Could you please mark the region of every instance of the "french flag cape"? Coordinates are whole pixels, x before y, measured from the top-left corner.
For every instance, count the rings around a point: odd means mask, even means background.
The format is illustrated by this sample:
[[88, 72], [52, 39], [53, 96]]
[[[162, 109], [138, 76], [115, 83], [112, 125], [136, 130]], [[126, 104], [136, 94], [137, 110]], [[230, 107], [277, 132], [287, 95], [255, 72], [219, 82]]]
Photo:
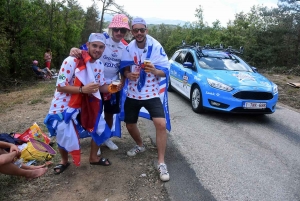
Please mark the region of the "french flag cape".
[[[119, 113], [113, 115], [113, 123], [111, 129], [111, 133], [110, 137], [117, 137], [121, 138], [121, 122]], [[80, 47], [81, 50], [85, 50], [87, 51], [88, 49], [86, 45], [87, 44], [82, 44]], [[116, 96], [115, 94], [111, 94], [112, 98], [111, 97], [111, 102], [116, 101]], [[103, 34], [106, 40], [110, 38], [109, 34], [108, 34], [105, 32], [103, 32]], [[121, 41], [124, 45], [128, 45], [128, 44], [123, 38]], [[102, 113], [102, 118], [104, 118], [104, 113]], [[99, 143], [101, 142], [99, 141], [98, 141]]]
[[[142, 65], [145, 59], [150, 60], [153, 65], [158, 69], [163, 71], [167, 77], [161, 77], [160, 82], [160, 90], [159, 92], [161, 101], [164, 109], [166, 121], [166, 127], [169, 132], [171, 129], [168, 104], [168, 95], [167, 90], [169, 78], [169, 69], [170, 65], [166, 54], [163, 48], [159, 42], [152, 37], [146, 34], [146, 45], [144, 52], [146, 53], [141, 55], [140, 61], [135, 61], [134, 55], [138, 55], [138, 48], [135, 40], [131, 41], [123, 52], [122, 57], [120, 64], [120, 72], [124, 75], [124, 68], [133, 65]], [[122, 91], [121, 102], [121, 106], [120, 119], [124, 121], [124, 105], [127, 94], [128, 79], [127, 78]], [[146, 73], [143, 68], [141, 68], [139, 81], [138, 82], [138, 88], [142, 88], [144, 86], [146, 77]], [[140, 111], [139, 116], [147, 119], [151, 120], [151, 118], [148, 111], [143, 107]]]
[[[94, 120], [94, 128], [92, 131], [86, 132], [77, 121], [77, 115], [79, 114], [82, 101], [81, 94], [72, 94], [70, 101], [67, 108], [64, 113], [64, 127], [63, 135], [57, 136], [57, 142], [60, 147], [64, 149], [72, 155], [73, 161], [76, 166], [80, 166], [80, 149], [79, 138], [92, 137], [96, 144], [99, 146], [111, 136], [111, 132], [104, 119], [102, 115], [102, 105], [99, 107], [97, 116]], [[92, 82], [96, 83], [94, 72], [93, 72], [89, 62], [90, 56], [83, 50], [82, 55], [84, 63], [80, 63], [80, 61], [75, 70], [75, 77], [74, 86], [78, 86], [85, 85]], [[91, 95], [100, 100], [100, 104], [102, 104], [101, 97], [99, 91], [96, 92]]]

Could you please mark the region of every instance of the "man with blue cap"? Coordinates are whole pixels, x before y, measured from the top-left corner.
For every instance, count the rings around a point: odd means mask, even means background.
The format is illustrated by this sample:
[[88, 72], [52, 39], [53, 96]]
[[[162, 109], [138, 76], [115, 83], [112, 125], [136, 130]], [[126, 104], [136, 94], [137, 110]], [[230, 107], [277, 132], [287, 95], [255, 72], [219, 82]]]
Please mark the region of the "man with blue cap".
[[129, 132], [136, 144], [132, 149], [127, 152], [127, 156], [134, 156], [145, 151], [146, 147], [144, 145], [137, 125], [138, 117], [141, 116], [152, 120], [156, 129], [156, 141], [158, 156], [158, 163], [157, 167], [162, 181], [168, 181], [170, 177], [164, 160], [167, 141], [167, 136], [166, 129], [170, 131], [170, 121], [169, 116], [167, 94], [166, 92], [169, 76], [169, 65], [168, 58], [163, 48], [160, 43], [148, 34], [147, 24], [143, 18], [137, 17], [132, 20], [131, 28], [131, 32], [135, 39], [129, 43], [126, 49], [123, 53], [120, 65], [121, 71], [127, 79], [128, 84], [127, 87], [126, 98], [124, 104], [124, 121]]

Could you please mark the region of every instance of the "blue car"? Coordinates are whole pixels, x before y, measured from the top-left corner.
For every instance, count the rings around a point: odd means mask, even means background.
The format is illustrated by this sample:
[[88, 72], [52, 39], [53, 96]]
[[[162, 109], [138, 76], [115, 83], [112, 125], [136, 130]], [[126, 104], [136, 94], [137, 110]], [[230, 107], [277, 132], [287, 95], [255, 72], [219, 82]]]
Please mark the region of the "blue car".
[[237, 51], [230, 48], [224, 49], [220, 48], [216, 49], [207, 47], [193, 46], [189, 46], [185, 45], [178, 49], [174, 54], [170, 60], [170, 70], [169, 91], [175, 90], [182, 95], [190, 100], [191, 106], [194, 112], [201, 113], [207, 110], [214, 110], [233, 113], [245, 113], [268, 114], [274, 113], [276, 108], [276, 104], [278, 100], [278, 89], [277, 85], [262, 75], [258, 73], [255, 67], [250, 66], [237, 55], [243, 51]]

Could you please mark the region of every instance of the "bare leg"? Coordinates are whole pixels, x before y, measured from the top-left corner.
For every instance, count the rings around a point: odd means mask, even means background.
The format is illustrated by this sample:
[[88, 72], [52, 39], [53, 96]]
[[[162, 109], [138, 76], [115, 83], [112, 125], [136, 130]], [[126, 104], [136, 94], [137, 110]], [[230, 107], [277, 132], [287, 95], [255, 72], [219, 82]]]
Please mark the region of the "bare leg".
[[[68, 162], [68, 152], [65, 150], [59, 147], [58, 148], [59, 152], [61, 156], [61, 160], [60, 164], [66, 165]], [[55, 169], [54, 171], [59, 172], [60, 170], [59, 169]]]
[[[89, 160], [91, 162], [99, 162], [100, 158], [100, 157], [97, 156], [97, 152], [99, 148], [99, 146], [95, 143], [93, 139], [92, 138], [91, 143], [90, 157]], [[109, 164], [108, 160], [107, 162], [106, 160], [106, 164]]]
[[21, 168], [25, 170], [33, 170], [46, 167], [46, 164], [37, 166], [32, 165], [30, 166], [25, 165], [27, 164], [22, 164]]
[[140, 137], [140, 132], [138, 128], [136, 123], [134, 124], [126, 124], [127, 129], [131, 136], [134, 140], [138, 146], [143, 146], [143, 142], [141, 136]]
[[90, 156], [89, 161], [91, 162], [95, 162], [99, 161], [100, 157], [96, 156], [98, 155], [96, 154], [99, 148], [99, 146], [95, 143], [93, 139], [91, 139], [91, 145]]
[[36, 178], [42, 176], [47, 170], [47, 168], [41, 168], [29, 170], [23, 169], [18, 167], [12, 163], [8, 163], [0, 166], [0, 171], [2, 174], [11, 175], [19, 176], [23, 176], [27, 178]]
[[60, 164], [66, 165], [68, 162], [68, 152], [65, 150], [59, 147], [58, 146], [58, 150], [60, 154], [61, 158]]
[[59, 152], [61, 156], [61, 163], [60, 164], [66, 165], [68, 162], [68, 152], [66, 150], [59, 147], [58, 148]]
[[48, 67], [46, 67], [47, 72], [50, 77], [52, 74], [52, 73]]
[[111, 127], [112, 129], [113, 121], [113, 114], [107, 113], [105, 113], [105, 117], [104, 118], [106, 122], [110, 129]]
[[156, 128], [156, 142], [158, 153], [158, 163], [164, 163], [165, 149], [166, 151], [167, 138], [165, 118], [153, 118], [153, 122]]

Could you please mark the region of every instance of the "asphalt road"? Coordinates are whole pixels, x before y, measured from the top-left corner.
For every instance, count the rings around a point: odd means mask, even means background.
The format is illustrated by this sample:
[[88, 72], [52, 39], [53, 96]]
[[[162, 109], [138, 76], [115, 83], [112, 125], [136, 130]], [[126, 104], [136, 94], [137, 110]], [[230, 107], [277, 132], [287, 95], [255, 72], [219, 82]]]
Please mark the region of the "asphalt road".
[[[166, 159], [171, 178], [169, 182], [165, 183], [171, 200], [176, 201], [198, 201], [202, 200], [235, 201], [300, 201], [300, 114], [296, 112], [281, 106], [277, 106], [277, 110], [274, 114], [261, 116], [251, 115], [237, 115], [211, 112], [204, 114], [197, 114], [193, 112], [188, 101], [173, 91], [169, 96], [169, 104], [172, 129], [169, 135]], [[150, 136], [155, 137], [155, 131], [151, 122], [145, 120]]]

